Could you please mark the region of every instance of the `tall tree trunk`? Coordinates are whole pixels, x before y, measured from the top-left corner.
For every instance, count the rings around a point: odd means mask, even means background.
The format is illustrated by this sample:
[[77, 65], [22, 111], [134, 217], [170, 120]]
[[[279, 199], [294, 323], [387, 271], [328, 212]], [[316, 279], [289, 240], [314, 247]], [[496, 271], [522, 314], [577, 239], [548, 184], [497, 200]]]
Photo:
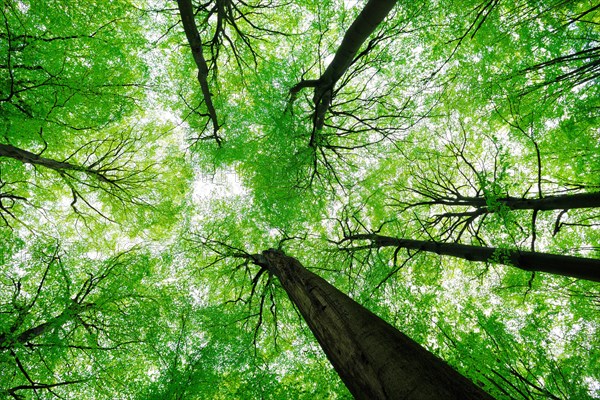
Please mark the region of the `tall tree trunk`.
[[[542, 211], [549, 210], [562, 210], [588, 208], [600, 208], [600, 192], [592, 193], [581, 193], [551, 196], [547, 196], [540, 198], [501, 197], [494, 200], [499, 206], [514, 210], [538, 210]], [[422, 204], [434, 204], [456, 206], [468, 206], [484, 210], [482, 213], [492, 212], [487, 201], [484, 197], [458, 197], [454, 199], [442, 199], [429, 201]]]
[[[324, 123], [325, 115], [331, 104], [331, 100], [334, 86], [337, 82], [349, 68], [362, 45], [366, 40], [386, 17], [396, 4], [396, 0], [369, 0], [363, 9], [345, 33], [341, 43], [337, 50], [333, 59], [319, 79], [313, 80], [303, 80], [293, 87], [290, 91], [293, 99], [301, 89], [308, 87], [314, 87], [314, 92], [313, 99], [315, 106], [314, 122], [316, 130], [322, 129]], [[313, 138], [311, 138], [311, 146], [315, 145]]]
[[81, 312], [92, 309], [95, 305], [91, 303], [83, 304], [74, 302], [67, 307], [58, 316], [51, 318], [47, 321], [26, 330], [11, 339], [11, 334], [19, 327], [13, 326], [9, 331], [9, 333], [4, 333], [0, 334], [0, 349], [9, 348], [14, 343], [25, 344], [49, 331], [54, 328], [63, 326], [67, 322], [75, 320]]
[[319, 277], [303, 267], [299, 261], [276, 250], [269, 250], [253, 257], [254, 261], [276, 276], [292, 301], [298, 308], [337, 372], [355, 398], [360, 400], [395, 399], [415, 400], [450, 399], [492, 399], [489, 395], [424, 348]]
[[344, 239], [349, 241], [366, 240], [372, 241], [369, 245], [353, 247], [357, 250], [371, 248], [394, 247], [423, 251], [465, 259], [471, 261], [487, 262], [512, 266], [528, 271], [536, 271], [600, 282], [600, 259], [595, 259], [572, 256], [526, 251], [522, 251], [515, 249], [506, 249], [450, 243], [406, 239], [383, 236], [375, 234], [358, 234], [349, 236]]
[[178, 8], [188, 43], [190, 46], [194, 60], [198, 70], [197, 78], [200, 85], [203, 96], [207, 109], [209, 118], [213, 126], [213, 136], [218, 145], [221, 146], [221, 139], [218, 135], [219, 125], [215, 108], [213, 103], [208, 81], [209, 68], [203, 54], [203, 48], [201, 38], [195, 20], [195, 13], [191, 0], [177, 0]]
[[41, 156], [26, 150], [7, 144], [0, 144], [0, 157], [5, 157], [14, 159], [26, 164], [30, 164], [36, 166], [41, 166], [55, 171], [62, 174], [68, 171], [79, 171], [109, 184], [116, 185], [115, 179], [110, 177], [106, 172], [99, 169], [92, 168], [63, 161], [59, 161]]
[[67, 170], [88, 172], [85, 167], [80, 166], [66, 162], [57, 161], [53, 159], [46, 158], [34, 153], [16, 147], [8, 144], [0, 144], [0, 157], [5, 157], [14, 159], [26, 164], [42, 166], [54, 170], [58, 172]]

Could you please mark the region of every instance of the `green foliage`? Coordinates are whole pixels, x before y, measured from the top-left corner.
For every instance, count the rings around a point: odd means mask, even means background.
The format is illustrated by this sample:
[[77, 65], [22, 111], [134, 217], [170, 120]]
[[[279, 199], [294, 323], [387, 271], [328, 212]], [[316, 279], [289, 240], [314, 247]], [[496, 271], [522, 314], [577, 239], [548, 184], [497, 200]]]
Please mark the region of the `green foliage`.
[[[600, 396], [598, 284], [512, 268], [505, 248], [600, 258], [599, 207], [542, 210], [512, 207], [510, 199], [536, 199], [600, 191], [598, 9], [594, 2], [553, 0], [400, 2], [369, 38], [335, 87], [322, 130], [314, 126], [314, 86], [290, 93], [296, 83], [321, 77], [365, 2], [330, 1], [193, 3], [208, 68], [209, 87], [219, 120], [221, 143], [215, 143], [195, 64], [174, 2], [120, 1], [13, 0], [0, 4], [0, 148], [20, 149], [26, 158], [1, 150], [0, 165], [0, 397], [93, 399], [348, 399], [349, 394], [276, 279], [249, 259], [267, 249], [278, 247], [394, 325], [500, 399], [593, 398]], [[371, 232], [412, 239], [494, 246], [503, 265], [474, 263], [418, 251], [345, 247], [344, 236]]]

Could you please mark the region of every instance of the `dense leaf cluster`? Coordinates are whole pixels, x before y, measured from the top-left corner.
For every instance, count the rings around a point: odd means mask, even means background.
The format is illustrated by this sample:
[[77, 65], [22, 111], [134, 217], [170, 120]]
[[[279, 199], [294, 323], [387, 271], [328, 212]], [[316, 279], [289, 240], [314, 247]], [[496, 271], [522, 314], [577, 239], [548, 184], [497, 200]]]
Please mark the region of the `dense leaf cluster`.
[[13, 0], [0, 4], [0, 371], [0, 396], [15, 399], [37, 398], [112, 399], [350, 398], [276, 278], [252, 258], [266, 248], [282, 249], [440, 357], [498, 399], [590, 399], [600, 397], [600, 271], [600, 7], [592, 1], [533, 0], [347, 1], [213, 0], [143, 1]]

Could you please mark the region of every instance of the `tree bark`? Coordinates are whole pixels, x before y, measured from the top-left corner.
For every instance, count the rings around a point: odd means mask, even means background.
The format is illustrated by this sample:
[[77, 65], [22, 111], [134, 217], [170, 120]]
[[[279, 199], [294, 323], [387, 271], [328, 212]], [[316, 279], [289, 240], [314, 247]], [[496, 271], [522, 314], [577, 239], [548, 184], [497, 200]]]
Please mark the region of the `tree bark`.
[[359, 400], [396, 399], [414, 400], [449, 399], [492, 399], [489, 395], [417, 343], [354, 301], [321, 278], [304, 268], [299, 261], [276, 250], [269, 250], [252, 257], [256, 262], [277, 277], [292, 301], [298, 308], [337, 372], [354, 397]]
[[515, 249], [506, 249], [450, 243], [404, 239], [372, 234], [359, 234], [349, 236], [344, 239], [353, 241], [358, 240], [370, 240], [371, 244], [353, 248], [356, 250], [370, 248], [392, 247], [423, 251], [465, 259], [469, 261], [487, 262], [512, 266], [528, 271], [536, 271], [593, 281], [600, 282], [600, 259], [596, 259], [564, 255], [526, 251], [522, 251]]

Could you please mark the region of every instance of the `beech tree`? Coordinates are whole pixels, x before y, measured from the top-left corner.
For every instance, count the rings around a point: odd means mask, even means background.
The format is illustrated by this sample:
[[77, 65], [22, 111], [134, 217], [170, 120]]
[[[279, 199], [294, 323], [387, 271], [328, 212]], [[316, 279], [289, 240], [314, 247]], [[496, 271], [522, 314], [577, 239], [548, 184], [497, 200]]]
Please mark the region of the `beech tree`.
[[553, 0], [400, 2], [384, 0], [347, 1], [211, 0], [81, 2], [77, 0], [12, 0], [0, 6], [0, 274], [0, 397], [52, 399], [282, 399], [414, 398], [591, 399], [600, 396], [598, 261], [600, 257], [600, 175], [598, 50], [600, 9], [594, 2]]
[[409, 338], [361, 306], [314, 274], [308, 271], [295, 259], [277, 250], [271, 249], [260, 254], [247, 256], [255, 263], [277, 277], [292, 302], [296, 305], [336, 370], [355, 398], [360, 399], [389, 399], [438, 397], [488, 399], [488, 395]]

